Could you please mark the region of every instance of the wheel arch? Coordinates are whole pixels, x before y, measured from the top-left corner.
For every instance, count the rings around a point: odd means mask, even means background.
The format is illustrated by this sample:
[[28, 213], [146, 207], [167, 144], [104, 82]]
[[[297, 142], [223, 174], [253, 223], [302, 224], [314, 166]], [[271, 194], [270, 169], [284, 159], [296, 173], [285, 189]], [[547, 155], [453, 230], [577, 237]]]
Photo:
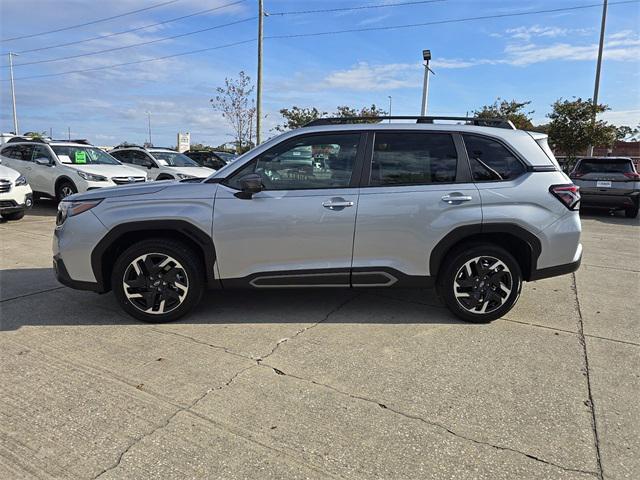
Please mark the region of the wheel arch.
[[180, 241], [191, 247], [200, 258], [204, 266], [207, 284], [210, 287], [216, 287], [219, 282], [215, 279], [214, 266], [216, 255], [214, 245], [211, 237], [198, 227], [184, 220], [151, 220], [126, 223], [118, 225], [109, 231], [100, 241], [93, 250], [91, 254], [91, 263], [93, 272], [101, 292], [111, 291], [111, 275], [115, 261], [119, 254], [133, 244], [143, 240], [167, 238]]
[[58, 190], [58, 188], [62, 183], [66, 183], [67, 182], [72, 184], [77, 191], [78, 189], [76, 184], [69, 176], [65, 175], [60, 175], [56, 180], [54, 186], [54, 194], [57, 194]]
[[511, 224], [496, 223], [492, 224], [482, 224], [462, 226], [455, 229], [441, 239], [431, 252], [429, 260], [429, 268], [430, 276], [437, 277], [443, 262], [449, 253], [466, 243], [487, 242], [500, 246], [512, 254], [520, 266], [523, 276], [523, 280], [530, 280], [537, 269], [537, 261], [541, 252], [541, 244], [539, 239], [532, 233], [520, 226]]

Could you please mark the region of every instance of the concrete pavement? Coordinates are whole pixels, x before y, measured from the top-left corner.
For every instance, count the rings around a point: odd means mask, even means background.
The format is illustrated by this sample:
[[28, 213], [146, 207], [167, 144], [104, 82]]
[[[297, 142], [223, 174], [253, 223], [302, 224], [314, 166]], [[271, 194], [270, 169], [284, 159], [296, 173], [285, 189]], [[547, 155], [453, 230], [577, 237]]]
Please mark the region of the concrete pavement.
[[430, 291], [349, 291], [209, 292], [194, 314], [176, 324], [144, 325], [121, 313], [111, 295], [102, 296], [61, 287], [52, 276], [50, 247], [54, 208], [43, 203], [22, 221], [0, 224], [0, 478], [225, 478], [456, 478], [609, 479], [640, 478], [640, 327], [638, 323], [640, 275], [640, 226], [637, 221], [590, 212], [583, 220], [585, 253], [582, 267], [576, 274], [526, 284], [518, 306], [505, 318], [488, 325], [470, 325], [455, 320]]

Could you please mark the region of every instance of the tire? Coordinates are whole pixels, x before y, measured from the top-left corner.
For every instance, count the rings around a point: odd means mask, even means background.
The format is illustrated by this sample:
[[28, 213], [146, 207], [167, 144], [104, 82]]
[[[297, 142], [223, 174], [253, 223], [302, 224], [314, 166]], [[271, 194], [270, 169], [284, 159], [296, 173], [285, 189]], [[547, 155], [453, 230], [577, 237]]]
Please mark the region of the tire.
[[636, 218], [638, 215], [639, 211], [639, 207], [640, 206], [636, 205], [634, 207], [626, 208], [625, 211], [625, 216], [628, 218]]
[[488, 243], [475, 243], [461, 246], [450, 253], [445, 259], [438, 280], [438, 293], [451, 312], [464, 321], [475, 323], [486, 323], [501, 317], [511, 310], [519, 298], [522, 286], [522, 273], [519, 265], [512, 255], [501, 247]]
[[25, 210], [22, 210], [17, 212], [9, 213], [2, 214], [2, 217], [9, 221], [14, 221], [22, 219], [25, 215]]
[[56, 188], [56, 199], [58, 203], [68, 196], [72, 194], [77, 193], [77, 188], [71, 181], [65, 180], [59, 183]]
[[125, 312], [139, 320], [150, 323], [163, 323], [173, 321], [188, 313], [199, 303], [204, 290], [205, 276], [203, 265], [197, 254], [183, 243], [169, 239], [143, 240], [133, 245], [123, 252], [116, 260], [112, 274], [111, 283], [116, 299]]

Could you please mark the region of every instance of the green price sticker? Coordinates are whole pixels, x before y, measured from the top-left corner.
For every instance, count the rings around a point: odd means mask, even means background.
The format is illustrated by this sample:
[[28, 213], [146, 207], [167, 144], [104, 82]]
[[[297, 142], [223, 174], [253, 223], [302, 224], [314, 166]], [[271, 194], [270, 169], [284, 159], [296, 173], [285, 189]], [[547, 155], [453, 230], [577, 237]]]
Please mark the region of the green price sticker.
[[86, 152], [84, 151], [75, 151], [74, 163], [79, 164], [86, 164]]

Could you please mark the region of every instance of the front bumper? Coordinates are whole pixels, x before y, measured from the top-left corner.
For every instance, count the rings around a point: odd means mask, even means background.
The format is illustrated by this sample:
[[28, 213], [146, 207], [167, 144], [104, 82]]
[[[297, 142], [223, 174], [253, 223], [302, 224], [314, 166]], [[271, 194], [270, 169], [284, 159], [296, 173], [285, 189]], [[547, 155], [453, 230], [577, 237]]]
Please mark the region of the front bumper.
[[33, 195], [29, 189], [29, 192], [24, 195], [21, 201], [16, 201], [15, 199], [3, 200], [5, 199], [0, 200], [0, 212], [7, 214], [23, 211], [28, 209], [33, 206]]
[[93, 291], [102, 294], [103, 290], [98, 283], [73, 280], [70, 276], [63, 261], [58, 255], [54, 255], [53, 260], [53, 266], [56, 277], [59, 282], [64, 285], [75, 289]]

